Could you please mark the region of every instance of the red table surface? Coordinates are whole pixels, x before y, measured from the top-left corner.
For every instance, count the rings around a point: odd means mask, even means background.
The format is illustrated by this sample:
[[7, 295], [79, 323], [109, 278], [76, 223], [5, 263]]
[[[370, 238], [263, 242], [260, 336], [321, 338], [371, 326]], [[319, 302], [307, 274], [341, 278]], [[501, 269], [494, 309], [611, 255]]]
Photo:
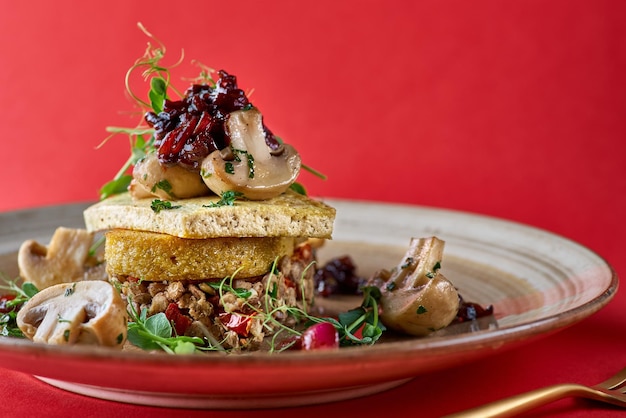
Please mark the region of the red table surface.
[[[108, 125], [131, 126], [137, 120], [128, 116], [133, 107], [124, 92], [123, 73], [144, 50], [147, 39], [135, 26], [139, 20], [168, 46], [168, 63], [174, 63], [183, 47], [186, 59], [174, 81], [197, 74], [189, 59], [233, 72], [264, 114], [269, 128], [299, 149], [306, 163], [329, 176], [326, 182], [305, 174], [301, 177], [312, 195], [416, 204], [485, 214], [533, 225], [578, 241], [604, 257], [620, 276], [625, 274], [626, 154], [626, 2], [566, 0], [542, 1], [333, 1], [297, 2], [133, 1], [80, 2], [32, 0], [0, 3], [0, 104], [2, 197], [0, 211], [96, 199], [99, 186], [113, 176], [128, 154], [126, 139], [115, 138], [98, 150]], [[531, 344], [453, 369], [421, 376], [393, 390], [359, 399], [309, 407], [254, 411], [254, 416], [438, 416], [560, 381], [596, 384], [626, 365], [626, 296], [620, 291], [605, 309], [571, 328]], [[0, 369], [1, 416], [250, 417], [250, 411], [192, 411], [129, 405], [93, 399], [61, 391], [26, 375]], [[622, 410], [571, 398], [536, 411], [536, 416], [603, 417], [621, 414]]]

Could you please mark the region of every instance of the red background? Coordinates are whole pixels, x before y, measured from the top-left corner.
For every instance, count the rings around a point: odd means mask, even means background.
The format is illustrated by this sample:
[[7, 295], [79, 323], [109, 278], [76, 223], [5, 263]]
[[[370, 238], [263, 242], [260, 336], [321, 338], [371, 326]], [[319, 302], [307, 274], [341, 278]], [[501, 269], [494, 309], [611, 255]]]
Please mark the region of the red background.
[[[108, 125], [133, 125], [136, 120], [124, 88], [124, 73], [145, 50], [147, 39], [135, 26], [139, 20], [168, 46], [168, 63], [175, 62], [184, 47], [186, 62], [177, 77], [197, 75], [188, 62], [193, 58], [236, 74], [243, 89], [255, 88], [252, 97], [272, 131], [297, 147], [306, 163], [329, 176], [325, 182], [306, 174], [301, 177], [312, 195], [409, 203], [481, 213], [534, 225], [579, 241], [605, 257], [622, 276], [626, 271], [624, 252], [626, 197], [626, 2], [565, 0], [541, 1], [294, 1], [124, 1], [4, 1], [0, 1], [0, 126], [2, 195], [0, 211], [96, 199], [99, 186], [111, 178], [128, 155], [128, 141], [119, 136], [98, 150]], [[606, 309], [579, 326], [546, 340], [550, 345], [525, 348], [499, 358], [502, 363], [525, 362], [526, 379], [512, 388], [523, 390], [542, 384], [582, 377], [589, 384], [626, 364], [624, 345], [626, 322], [622, 314], [626, 296], [619, 295]], [[460, 373], [479, 373], [490, 380], [466, 406], [513, 393], [493, 388], [511, 387], [511, 379], [483, 362], [460, 369]], [[581, 363], [595, 364], [596, 374], [576, 372]], [[387, 395], [392, 399], [411, 394], [406, 386]], [[562, 371], [560, 375], [542, 376], [546, 367]], [[426, 404], [425, 412], [453, 411]], [[394, 412], [407, 412], [402, 407], [386, 405]], [[368, 401], [341, 404], [357, 408]], [[603, 353], [594, 343], [604, 341]], [[574, 338], [587, 332], [583, 342]]]

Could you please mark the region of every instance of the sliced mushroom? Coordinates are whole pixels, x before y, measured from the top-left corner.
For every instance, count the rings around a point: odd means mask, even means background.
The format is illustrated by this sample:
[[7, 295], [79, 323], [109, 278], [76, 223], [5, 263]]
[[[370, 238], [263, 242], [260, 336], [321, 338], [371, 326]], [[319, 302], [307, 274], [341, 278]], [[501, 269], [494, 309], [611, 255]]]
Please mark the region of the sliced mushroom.
[[130, 194], [136, 199], [153, 196], [163, 199], [184, 199], [198, 196], [207, 195], [209, 191], [198, 172], [191, 171], [177, 165], [167, 165], [161, 164], [158, 160], [157, 155], [154, 153], [137, 162], [133, 169], [133, 179], [129, 187]]
[[399, 265], [390, 272], [384, 270], [377, 273], [369, 282], [380, 287], [382, 296], [381, 301], [382, 310], [381, 319], [386, 326], [397, 331], [418, 336], [426, 335], [434, 331], [445, 327], [451, 323], [457, 315], [459, 304], [459, 297], [456, 288], [439, 271], [445, 242], [435, 237], [418, 239], [413, 238], [407, 251]]
[[126, 340], [128, 319], [125, 305], [121, 297], [115, 288], [107, 282], [101, 281], [82, 281], [74, 283], [67, 283], [55, 285], [41, 291], [31, 298], [20, 310], [17, 316], [17, 324], [26, 337], [38, 343], [42, 343], [62, 345], [67, 344], [79, 344], [98, 345], [121, 348]]
[[90, 266], [99, 269], [91, 263], [89, 251], [93, 241], [93, 234], [85, 230], [60, 227], [56, 230], [47, 247], [33, 240], [26, 241], [22, 244], [18, 253], [18, 262], [19, 272], [24, 281], [32, 283], [40, 290], [56, 284], [74, 282], [83, 279], [86, 275], [90, 275]]
[[283, 144], [276, 150], [272, 150], [266, 143], [261, 112], [254, 108], [249, 110], [241, 110], [230, 113], [225, 125], [225, 129], [231, 140], [230, 148], [209, 154], [203, 161], [201, 168], [202, 177], [207, 186], [215, 193], [219, 195], [227, 191], [241, 192], [246, 198], [253, 200], [264, 200], [280, 195], [295, 181], [299, 173], [301, 165], [301, 157], [291, 145]]

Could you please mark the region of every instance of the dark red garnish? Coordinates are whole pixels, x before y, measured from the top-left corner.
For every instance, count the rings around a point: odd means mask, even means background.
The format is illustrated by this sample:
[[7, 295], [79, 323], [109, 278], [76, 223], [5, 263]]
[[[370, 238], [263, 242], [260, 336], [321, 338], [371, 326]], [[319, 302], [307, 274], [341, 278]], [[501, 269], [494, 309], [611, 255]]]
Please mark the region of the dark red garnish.
[[332, 259], [316, 271], [315, 278], [315, 288], [318, 295], [325, 297], [335, 294], [358, 294], [361, 286], [365, 283], [364, 279], [356, 275], [356, 268], [352, 260], [349, 256], [343, 256]]
[[460, 297], [459, 309], [455, 321], [456, 323], [470, 321], [475, 320], [479, 318], [489, 316], [493, 314], [493, 306], [491, 305], [485, 308], [480, 305], [476, 303], [464, 301], [462, 297]]
[[186, 334], [185, 333], [193, 321], [191, 318], [183, 314], [179, 307], [174, 303], [170, 303], [166, 309], [165, 313], [166, 317], [173, 325], [177, 335], [181, 336]]
[[[193, 169], [198, 168], [202, 160], [213, 151], [224, 148], [229, 145], [230, 141], [224, 129], [224, 124], [230, 112], [245, 109], [252, 106], [243, 90], [238, 88], [235, 76], [229, 74], [223, 70], [219, 70], [215, 88], [208, 85], [192, 85], [186, 92], [184, 97], [177, 101], [165, 100], [163, 111], [158, 114], [149, 111], [145, 116], [146, 122], [155, 129], [155, 145], [158, 150], [158, 158], [161, 163], [168, 164], [178, 164], [186, 168]], [[274, 150], [280, 145], [273, 134], [264, 126], [267, 145]]]

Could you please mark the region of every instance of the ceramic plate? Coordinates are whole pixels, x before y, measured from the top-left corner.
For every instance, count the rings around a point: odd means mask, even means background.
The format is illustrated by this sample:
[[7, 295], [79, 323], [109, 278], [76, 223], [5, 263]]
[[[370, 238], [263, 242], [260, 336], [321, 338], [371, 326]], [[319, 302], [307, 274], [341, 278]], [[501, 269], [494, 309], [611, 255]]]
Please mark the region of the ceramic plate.
[[[225, 355], [215, 354], [183, 356], [83, 347], [64, 347], [37, 345], [25, 340], [0, 337], [0, 366], [34, 375], [53, 385], [90, 396], [124, 402], [175, 407], [208, 408], [256, 408], [290, 406], [332, 401], [365, 395], [390, 388], [420, 374], [451, 367], [529, 342], [575, 323], [599, 310], [612, 298], [618, 286], [617, 277], [609, 265], [593, 252], [569, 240], [535, 228], [492, 218], [451, 211], [411, 206], [335, 200], [328, 200], [337, 210], [334, 238], [320, 252], [321, 261], [334, 256], [349, 254], [355, 262], [361, 275], [366, 276], [381, 268], [390, 268], [399, 262], [411, 237], [438, 236], [446, 241], [442, 271], [457, 287], [466, 300], [493, 306], [495, 315], [478, 322], [454, 326], [427, 338], [394, 338], [379, 343], [374, 346], [315, 352], [256, 353], [243, 355]], [[12, 277], [17, 277], [16, 252], [23, 240], [34, 238], [46, 244], [57, 226], [81, 227], [83, 205], [75, 204], [0, 214], [0, 270]], [[325, 310], [330, 311], [358, 306], [360, 300], [352, 298], [324, 300], [317, 298]]]

